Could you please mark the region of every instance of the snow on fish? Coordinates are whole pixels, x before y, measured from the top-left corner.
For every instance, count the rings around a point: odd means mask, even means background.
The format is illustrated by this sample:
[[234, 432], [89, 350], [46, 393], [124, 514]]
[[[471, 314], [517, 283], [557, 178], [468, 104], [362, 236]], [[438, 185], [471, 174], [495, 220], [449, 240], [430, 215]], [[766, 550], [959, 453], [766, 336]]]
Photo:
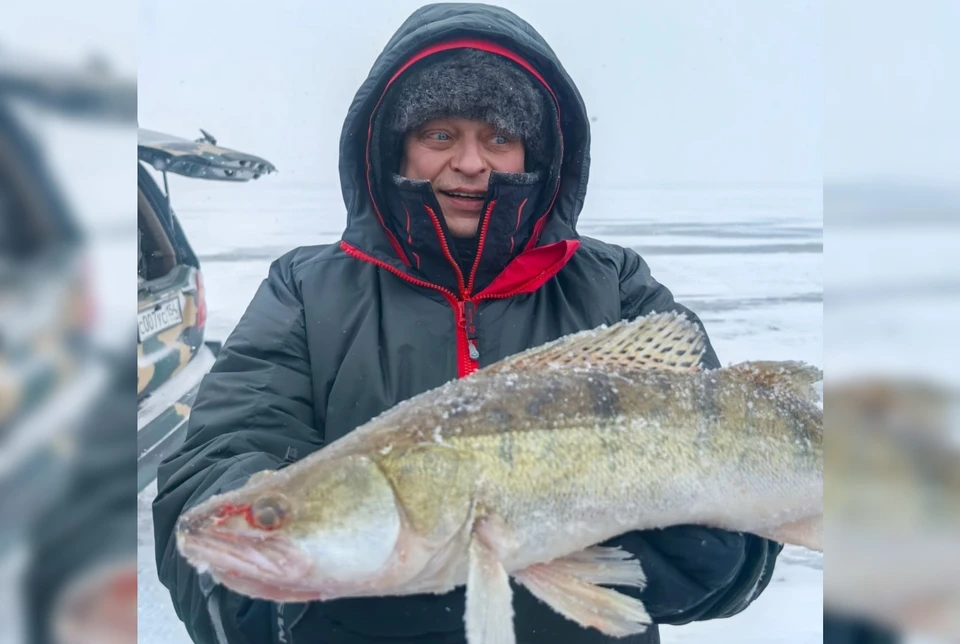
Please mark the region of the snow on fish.
[[814, 384], [822, 379], [821, 370], [799, 362], [749, 362], [709, 371], [700, 366], [705, 340], [698, 326], [678, 313], [662, 313], [570, 335], [524, 352], [400, 403], [337, 441], [282, 470], [257, 473], [242, 488], [215, 496], [184, 513], [177, 526], [179, 550], [194, 567], [207, 567], [220, 583], [246, 596], [282, 602], [322, 601], [348, 597], [441, 593], [466, 585], [465, 623], [469, 644], [515, 643], [510, 577], [569, 620], [615, 637], [643, 632], [651, 620], [641, 602], [606, 585], [645, 586], [642, 563], [624, 551], [597, 545], [626, 532], [690, 523], [745, 532], [817, 550], [821, 549], [823, 458], [822, 411]]

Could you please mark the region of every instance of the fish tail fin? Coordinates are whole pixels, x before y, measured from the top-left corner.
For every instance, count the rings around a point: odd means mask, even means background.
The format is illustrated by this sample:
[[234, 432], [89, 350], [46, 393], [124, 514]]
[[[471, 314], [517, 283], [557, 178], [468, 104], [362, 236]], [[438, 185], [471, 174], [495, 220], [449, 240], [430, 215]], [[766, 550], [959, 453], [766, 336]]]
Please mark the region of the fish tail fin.
[[819, 390], [815, 385], [823, 379], [823, 371], [819, 368], [800, 361], [749, 361], [730, 366], [728, 370], [745, 374], [747, 378], [758, 386], [779, 391], [785, 391], [801, 399], [816, 403], [821, 397]]

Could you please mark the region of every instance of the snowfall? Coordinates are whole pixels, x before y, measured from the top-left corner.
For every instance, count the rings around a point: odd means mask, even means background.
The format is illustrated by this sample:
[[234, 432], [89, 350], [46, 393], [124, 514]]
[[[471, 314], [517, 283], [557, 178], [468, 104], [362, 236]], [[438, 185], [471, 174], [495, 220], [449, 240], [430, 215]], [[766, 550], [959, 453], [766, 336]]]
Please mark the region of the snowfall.
[[[752, 359], [795, 359], [823, 366], [822, 196], [820, 184], [707, 187], [694, 185], [591, 188], [579, 225], [579, 233], [637, 249], [650, 265], [654, 276], [701, 317], [723, 364]], [[339, 186], [292, 181], [277, 174], [243, 186], [171, 179], [172, 200], [192, 245], [200, 257], [208, 291], [209, 314], [208, 339], [224, 340], [241, 316], [273, 259], [294, 247], [338, 241], [345, 219]], [[808, 644], [822, 641], [822, 555], [790, 546], [779, 557], [770, 586], [757, 601], [741, 614], [727, 619], [661, 629], [663, 642], [768, 643]], [[151, 502], [156, 491], [152, 483], [139, 496], [139, 641], [143, 644], [190, 644], [190, 640], [173, 610], [169, 595], [156, 577]]]

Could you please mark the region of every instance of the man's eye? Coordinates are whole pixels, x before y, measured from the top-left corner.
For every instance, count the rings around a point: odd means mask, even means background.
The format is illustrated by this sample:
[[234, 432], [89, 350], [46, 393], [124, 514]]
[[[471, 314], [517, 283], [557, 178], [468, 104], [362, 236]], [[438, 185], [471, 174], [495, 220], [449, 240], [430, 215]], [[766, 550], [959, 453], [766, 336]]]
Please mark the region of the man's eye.
[[494, 142], [497, 144], [501, 145], [505, 144], [509, 142], [508, 138], [502, 135], [495, 135], [494, 138]]
[[448, 138], [449, 138], [447, 134], [443, 132], [434, 132], [427, 136], [430, 136], [442, 141], [448, 140]]

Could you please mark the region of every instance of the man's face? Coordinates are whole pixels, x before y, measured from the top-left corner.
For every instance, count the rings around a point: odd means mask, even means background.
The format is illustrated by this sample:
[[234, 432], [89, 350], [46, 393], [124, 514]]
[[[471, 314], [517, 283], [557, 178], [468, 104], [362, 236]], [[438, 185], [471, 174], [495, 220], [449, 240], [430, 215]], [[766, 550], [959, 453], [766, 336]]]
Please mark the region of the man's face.
[[451, 234], [456, 237], [468, 237], [476, 235], [491, 171], [518, 173], [524, 171], [524, 147], [522, 141], [498, 132], [492, 124], [461, 118], [434, 119], [410, 132], [405, 139], [403, 159], [399, 173], [412, 179], [430, 180]]

